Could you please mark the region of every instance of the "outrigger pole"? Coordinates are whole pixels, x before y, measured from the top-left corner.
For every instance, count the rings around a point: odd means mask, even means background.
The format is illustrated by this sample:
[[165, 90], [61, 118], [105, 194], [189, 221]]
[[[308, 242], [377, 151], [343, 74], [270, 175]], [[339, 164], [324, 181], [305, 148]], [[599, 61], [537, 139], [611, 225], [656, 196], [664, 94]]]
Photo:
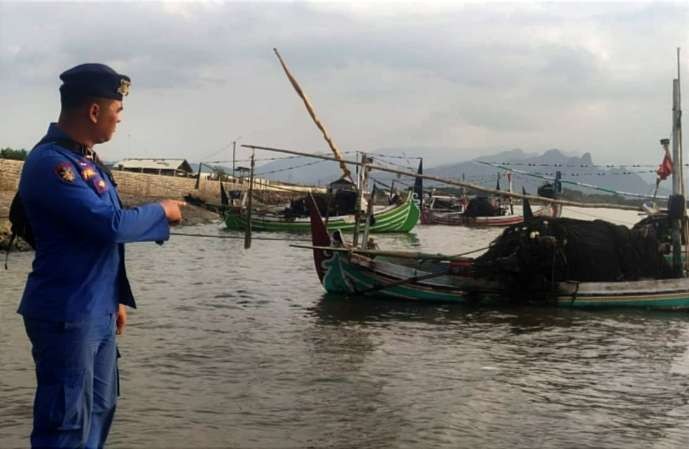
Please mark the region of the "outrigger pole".
[[[511, 192], [507, 192], [489, 188], [467, 182], [425, 174], [419, 174], [414, 172], [394, 169], [387, 167], [374, 164], [366, 164], [369, 169], [382, 171], [401, 175], [405, 176], [416, 177], [451, 185], [472, 189], [477, 191], [515, 198], [527, 199], [531, 201], [543, 203], [556, 204], [566, 206], [588, 208], [608, 208], [613, 209], [639, 211], [639, 207], [607, 203], [583, 203], [574, 201], [553, 199], [536, 195], [528, 195]], [[315, 158], [359, 166], [363, 165], [361, 162], [341, 159], [337, 159], [332, 157], [292, 150], [252, 145], [243, 143], [242, 147], [257, 150], [262, 150]]]
[[251, 156], [250, 175], [250, 181], [248, 193], [247, 197], [246, 222], [246, 226], [244, 244], [244, 248], [248, 250], [251, 246], [252, 234], [252, 202], [254, 181], [255, 159], [255, 155], [253, 152]]

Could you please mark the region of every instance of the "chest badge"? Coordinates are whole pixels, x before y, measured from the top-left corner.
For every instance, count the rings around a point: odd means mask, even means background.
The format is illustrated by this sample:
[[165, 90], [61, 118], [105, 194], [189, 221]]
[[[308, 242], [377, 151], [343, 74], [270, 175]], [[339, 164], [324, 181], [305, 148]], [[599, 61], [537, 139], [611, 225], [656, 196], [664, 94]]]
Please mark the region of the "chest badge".
[[75, 179], [75, 174], [73, 168], [69, 162], [65, 162], [58, 164], [55, 168], [55, 172], [61, 181], [69, 183], [73, 183]]
[[92, 167], [86, 166], [82, 171], [82, 176], [85, 181], [88, 181], [92, 179], [96, 176], [96, 172]]
[[101, 194], [107, 190], [107, 185], [105, 181], [99, 176], [93, 178], [93, 184], [98, 193]]

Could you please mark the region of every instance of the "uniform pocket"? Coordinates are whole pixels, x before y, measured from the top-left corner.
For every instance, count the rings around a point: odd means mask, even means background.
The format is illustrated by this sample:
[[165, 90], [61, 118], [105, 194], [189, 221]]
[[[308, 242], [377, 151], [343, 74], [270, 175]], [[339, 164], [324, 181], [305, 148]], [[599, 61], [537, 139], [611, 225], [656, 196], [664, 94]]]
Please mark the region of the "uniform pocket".
[[66, 370], [58, 374], [52, 373], [43, 377], [38, 385], [34, 407], [36, 420], [35, 426], [49, 430], [75, 430], [83, 428], [86, 415], [85, 380], [85, 370]]

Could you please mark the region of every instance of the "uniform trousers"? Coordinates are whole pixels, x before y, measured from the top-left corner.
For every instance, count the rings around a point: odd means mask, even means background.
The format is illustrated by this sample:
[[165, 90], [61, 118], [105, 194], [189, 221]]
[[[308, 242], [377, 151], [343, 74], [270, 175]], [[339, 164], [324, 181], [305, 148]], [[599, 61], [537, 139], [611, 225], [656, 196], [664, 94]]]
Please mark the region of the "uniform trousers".
[[34, 403], [33, 426], [31, 441], [32, 449], [75, 448], [97, 449], [103, 447], [109, 431], [115, 411], [119, 387], [115, 330], [116, 314], [108, 314], [99, 319], [91, 319], [77, 322], [67, 321], [46, 321], [24, 318], [25, 328], [32, 345], [32, 353], [36, 368], [37, 387]]

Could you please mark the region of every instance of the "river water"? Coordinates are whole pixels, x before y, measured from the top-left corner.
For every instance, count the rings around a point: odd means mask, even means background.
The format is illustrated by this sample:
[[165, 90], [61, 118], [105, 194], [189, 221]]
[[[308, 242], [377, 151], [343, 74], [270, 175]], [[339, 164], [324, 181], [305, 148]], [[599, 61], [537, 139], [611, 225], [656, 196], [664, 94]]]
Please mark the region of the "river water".
[[[122, 393], [108, 448], [565, 448], [685, 448], [689, 440], [689, 314], [682, 312], [664, 313], [613, 310], [604, 312], [574, 311], [543, 307], [492, 308], [437, 304], [431, 305], [325, 295], [316, 277], [310, 251], [291, 248], [283, 241], [254, 241], [252, 249], [245, 252], [242, 240], [176, 237], [161, 247], [150, 243], [128, 246], [128, 268], [140, 309], [130, 312], [127, 332], [120, 338]], [[15, 311], [33, 254], [11, 254], [9, 270], [0, 273], [0, 448], [28, 448], [34, 380], [30, 349], [20, 318]], [[382, 248], [457, 253], [487, 245], [500, 230], [418, 226], [411, 235], [376, 236]], [[598, 215], [627, 225], [639, 220], [635, 214], [608, 211], [570, 210], [567, 215], [585, 218]], [[180, 232], [228, 235], [215, 224], [183, 228]]]

